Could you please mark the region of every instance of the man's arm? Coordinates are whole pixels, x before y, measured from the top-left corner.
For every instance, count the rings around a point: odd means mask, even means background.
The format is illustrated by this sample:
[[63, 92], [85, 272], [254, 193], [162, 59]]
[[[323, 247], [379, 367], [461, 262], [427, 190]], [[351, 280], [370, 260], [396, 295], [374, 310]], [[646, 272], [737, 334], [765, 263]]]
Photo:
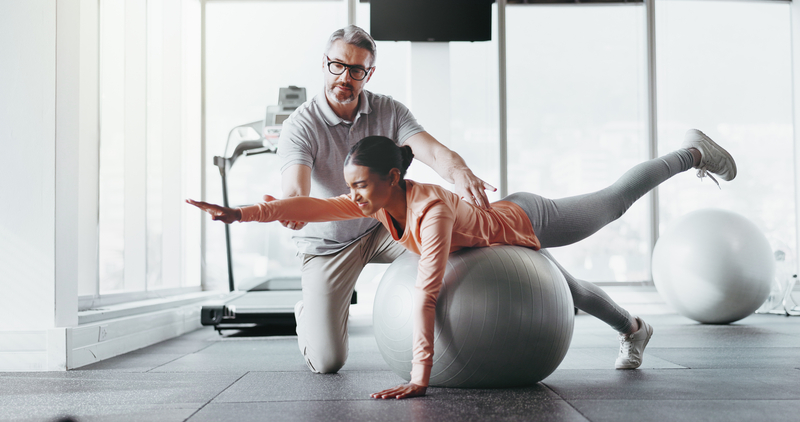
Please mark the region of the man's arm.
[[[287, 168], [282, 172], [281, 181], [283, 196], [285, 198], [300, 196], [309, 196], [311, 188], [311, 168], [305, 165], [300, 164], [296, 164]], [[283, 226], [295, 230], [300, 230], [307, 224], [306, 222], [284, 221], [279, 221]]]
[[474, 175], [465, 162], [462, 157], [439, 142], [427, 132], [423, 131], [409, 137], [404, 144], [409, 146], [413, 151], [415, 158], [432, 168], [444, 179], [449, 182], [455, 184], [455, 191], [462, 198], [483, 208], [491, 208], [485, 190], [496, 191], [496, 188]]

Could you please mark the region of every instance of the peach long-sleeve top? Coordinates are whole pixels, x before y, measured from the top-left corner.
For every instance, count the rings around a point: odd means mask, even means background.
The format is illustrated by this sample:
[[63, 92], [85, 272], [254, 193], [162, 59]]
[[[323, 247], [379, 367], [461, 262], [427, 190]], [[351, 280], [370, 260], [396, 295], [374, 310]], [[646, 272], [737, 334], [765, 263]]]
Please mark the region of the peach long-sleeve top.
[[[383, 209], [370, 216], [380, 221], [400, 244], [413, 253], [420, 255], [417, 278], [415, 283], [413, 349], [411, 382], [421, 386], [428, 386], [432, 364], [436, 302], [441, 288], [449, 253], [468, 247], [482, 247], [496, 245], [516, 245], [540, 249], [540, 243], [525, 212], [515, 203], [504, 201], [495, 202], [489, 210], [482, 209], [461, 200], [456, 194], [436, 185], [424, 184], [406, 180], [407, 215], [404, 229], [401, 235], [394, 227], [391, 216]], [[307, 197], [294, 197], [241, 208], [243, 222], [250, 221], [266, 222], [280, 220], [315, 222], [344, 220], [365, 217], [358, 206], [346, 194], [335, 198], [323, 199]]]

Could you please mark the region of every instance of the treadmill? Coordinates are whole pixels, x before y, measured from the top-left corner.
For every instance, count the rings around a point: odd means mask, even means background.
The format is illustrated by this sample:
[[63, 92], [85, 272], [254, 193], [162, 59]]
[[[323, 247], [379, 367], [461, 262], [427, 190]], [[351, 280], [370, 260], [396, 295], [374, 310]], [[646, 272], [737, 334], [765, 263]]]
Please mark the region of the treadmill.
[[[300, 275], [273, 277], [237, 285], [234, 276], [231, 243], [230, 225], [225, 224], [227, 269], [230, 292], [223, 300], [201, 307], [201, 325], [212, 326], [222, 335], [222, 330], [231, 329], [241, 330], [251, 328], [263, 328], [273, 326], [287, 326], [296, 324], [293, 311], [295, 304], [302, 299]], [[222, 181], [223, 205], [229, 208], [227, 177], [236, 161], [240, 158], [259, 154], [275, 154], [277, 150], [277, 142], [282, 122], [299, 106], [306, 100], [305, 88], [291, 86], [280, 89], [278, 106], [268, 106], [265, 119], [235, 127], [229, 133], [225, 149], [227, 154], [233, 136], [244, 140], [239, 142], [229, 157], [217, 156], [213, 158], [214, 165], [218, 167]]]

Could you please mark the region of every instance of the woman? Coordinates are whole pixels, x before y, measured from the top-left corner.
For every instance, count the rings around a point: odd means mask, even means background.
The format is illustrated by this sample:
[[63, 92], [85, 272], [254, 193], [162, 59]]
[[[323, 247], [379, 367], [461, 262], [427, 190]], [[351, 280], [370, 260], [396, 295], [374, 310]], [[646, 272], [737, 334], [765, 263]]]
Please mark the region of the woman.
[[[390, 139], [376, 136], [364, 138], [352, 147], [345, 161], [344, 177], [352, 194], [328, 199], [297, 197], [279, 200], [267, 195], [265, 203], [234, 209], [190, 200], [186, 201], [213, 215], [213, 219], [225, 222], [290, 220], [312, 222], [344, 220], [367, 216], [379, 220], [397, 241], [413, 253], [420, 255], [414, 305], [415, 324], [411, 382], [373, 394], [373, 398], [404, 398], [425, 395], [432, 363], [435, 308], [449, 253], [467, 247], [482, 247], [501, 244], [525, 246], [536, 249], [569, 245], [587, 237], [621, 216], [637, 199], [672, 176], [694, 167], [702, 178], [710, 171], [726, 181], [736, 177], [736, 165], [729, 153], [698, 130], [689, 130], [681, 149], [635, 166], [609, 187], [593, 193], [554, 200], [529, 193], [515, 193], [495, 203], [487, 210], [475, 207], [444, 188], [403, 179], [414, 156], [409, 146], [399, 147]], [[574, 278], [559, 265], [566, 278], [576, 307], [604, 321], [620, 333], [620, 353], [616, 363], [616, 369], [634, 369], [640, 367], [643, 351], [653, 333], [652, 327], [620, 307], [595, 285]]]

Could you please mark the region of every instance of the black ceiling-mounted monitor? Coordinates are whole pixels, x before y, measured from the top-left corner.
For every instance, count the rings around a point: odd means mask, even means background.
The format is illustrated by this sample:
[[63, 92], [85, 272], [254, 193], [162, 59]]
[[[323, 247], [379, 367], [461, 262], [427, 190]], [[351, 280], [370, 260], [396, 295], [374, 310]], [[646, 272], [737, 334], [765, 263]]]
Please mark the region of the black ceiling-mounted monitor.
[[460, 41], [491, 41], [492, 20], [491, 0], [370, 0], [370, 20], [371, 34], [376, 41], [430, 41], [437, 42]]

